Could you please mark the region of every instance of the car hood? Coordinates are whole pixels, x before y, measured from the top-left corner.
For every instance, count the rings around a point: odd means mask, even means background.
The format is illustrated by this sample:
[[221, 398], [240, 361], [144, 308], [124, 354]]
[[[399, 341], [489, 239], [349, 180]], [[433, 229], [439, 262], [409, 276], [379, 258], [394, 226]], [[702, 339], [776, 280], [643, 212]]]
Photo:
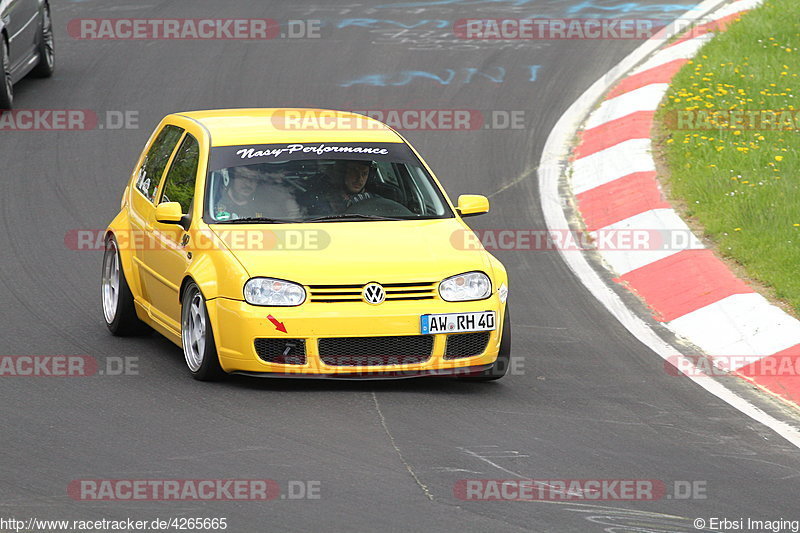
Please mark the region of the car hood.
[[478, 269], [492, 275], [490, 257], [467, 227], [456, 218], [435, 220], [347, 222], [276, 225], [216, 225], [212, 228], [246, 270], [251, 277], [263, 276], [284, 279], [307, 285], [322, 284], [348, 284], [420, 282], [437, 282], [446, 277]]

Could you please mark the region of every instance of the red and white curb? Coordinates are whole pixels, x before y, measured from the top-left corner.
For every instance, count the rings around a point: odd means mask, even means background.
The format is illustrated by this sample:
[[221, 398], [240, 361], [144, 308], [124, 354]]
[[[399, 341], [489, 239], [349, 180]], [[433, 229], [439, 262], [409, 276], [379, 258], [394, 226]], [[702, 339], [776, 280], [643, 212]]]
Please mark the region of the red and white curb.
[[[691, 236], [689, 228], [665, 200], [657, 184], [649, 134], [653, 116], [674, 74], [712, 37], [712, 31], [760, 4], [762, 0], [705, 0], [680, 18], [704, 23], [690, 35], [668, 42], [673, 35], [658, 35], [648, 40], [592, 85], [563, 114], [547, 138], [538, 169], [539, 200], [548, 230], [562, 232], [572, 230], [563, 205], [572, 194], [589, 231], [635, 228], [667, 234], [676, 230]], [[800, 378], [764, 375], [754, 364], [773, 359], [796, 364], [800, 355], [800, 323], [769, 303], [739, 279], [693, 236], [672, 249], [640, 251], [598, 250], [608, 268], [624, 284], [649, 303], [655, 317], [674, 332], [704, 350], [718, 366], [751, 381], [785, 399], [800, 403]], [[800, 429], [762, 410], [720, 380], [705, 377], [694, 353], [687, 356], [659, 335], [642, 317], [632, 310], [592, 265], [585, 253], [559, 248], [560, 256], [583, 284], [629, 332], [669, 364], [697, 371], [685, 373], [687, 378], [752, 419], [767, 426], [800, 449]], [[573, 149], [574, 136], [580, 129], [580, 144]]]
[[716, 11], [702, 24], [656, 53], [617, 84], [586, 121], [570, 169], [572, 193], [589, 232], [597, 235], [620, 229], [645, 231], [651, 234], [684, 236], [656, 249], [598, 250], [608, 268], [618, 276], [616, 280], [644, 300], [657, 320], [704, 351], [719, 369], [732, 372], [787, 400], [800, 404], [800, 323], [769, 302], [736, 276], [692, 234], [689, 228], [665, 200], [656, 180], [656, 168], [651, 153], [650, 133], [654, 115], [675, 73], [719, 30], [748, 10], [760, 4], [762, 0], [738, 0]]

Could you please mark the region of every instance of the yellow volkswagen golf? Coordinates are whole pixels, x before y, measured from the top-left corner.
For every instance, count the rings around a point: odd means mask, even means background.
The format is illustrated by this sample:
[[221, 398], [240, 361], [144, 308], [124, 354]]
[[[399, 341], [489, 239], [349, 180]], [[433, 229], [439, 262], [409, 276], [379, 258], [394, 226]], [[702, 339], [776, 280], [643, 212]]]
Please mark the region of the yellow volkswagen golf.
[[510, 364], [511, 326], [507, 309], [508, 279], [504, 266], [484, 249], [462, 218], [487, 212], [490, 204], [484, 196], [463, 195], [454, 207], [430, 169], [403, 137], [386, 125], [360, 115], [336, 111], [297, 109], [240, 109], [178, 113], [167, 116], [152, 134], [123, 193], [120, 212], [106, 230], [102, 277], [102, 307], [106, 325], [115, 336], [133, 335], [150, 326], [182, 348], [190, 373], [199, 380], [216, 380], [230, 373], [263, 376], [379, 379], [451, 375], [475, 381], [502, 378]]

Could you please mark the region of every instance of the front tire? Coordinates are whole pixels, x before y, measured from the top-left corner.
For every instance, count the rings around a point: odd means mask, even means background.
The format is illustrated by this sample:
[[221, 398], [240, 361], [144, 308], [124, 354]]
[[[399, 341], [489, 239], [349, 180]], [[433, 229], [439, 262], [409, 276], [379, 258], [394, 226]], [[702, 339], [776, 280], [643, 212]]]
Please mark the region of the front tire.
[[0, 111], [5, 110], [11, 110], [13, 102], [13, 87], [11, 75], [10, 55], [8, 45], [0, 33]]
[[35, 68], [31, 71], [31, 76], [39, 78], [49, 78], [54, 74], [55, 64], [55, 44], [52, 21], [49, 5], [46, 2], [43, 7], [41, 25], [37, 48], [37, 52], [39, 56], [39, 61]]
[[208, 316], [205, 300], [196, 283], [192, 282], [186, 287], [182, 301], [181, 322], [181, 337], [185, 360], [190, 372], [195, 379], [202, 381], [216, 381], [225, 377], [226, 373], [222, 370], [217, 353], [213, 331]]
[[497, 359], [491, 368], [477, 374], [460, 377], [459, 379], [471, 381], [492, 381], [497, 380], [505, 376], [511, 361], [511, 321], [509, 309], [506, 307], [502, 332], [501, 342]]
[[106, 240], [104, 256], [101, 287], [103, 312], [106, 325], [114, 336], [129, 336], [141, 334], [146, 331], [147, 326], [137, 318], [133, 297], [123, 271], [118, 244], [115, 237], [111, 236]]

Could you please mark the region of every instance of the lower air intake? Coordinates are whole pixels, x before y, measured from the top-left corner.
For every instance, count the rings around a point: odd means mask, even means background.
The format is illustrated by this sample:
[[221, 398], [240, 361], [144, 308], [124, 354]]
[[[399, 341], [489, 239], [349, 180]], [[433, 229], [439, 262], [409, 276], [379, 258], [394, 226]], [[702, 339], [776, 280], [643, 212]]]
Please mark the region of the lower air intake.
[[486, 349], [490, 335], [490, 331], [448, 335], [447, 339], [444, 359], [451, 360], [476, 356], [482, 354]]
[[304, 365], [306, 362], [306, 348], [304, 339], [265, 338], [255, 339], [255, 349], [260, 359], [266, 362], [272, 363], [292, 365]]

